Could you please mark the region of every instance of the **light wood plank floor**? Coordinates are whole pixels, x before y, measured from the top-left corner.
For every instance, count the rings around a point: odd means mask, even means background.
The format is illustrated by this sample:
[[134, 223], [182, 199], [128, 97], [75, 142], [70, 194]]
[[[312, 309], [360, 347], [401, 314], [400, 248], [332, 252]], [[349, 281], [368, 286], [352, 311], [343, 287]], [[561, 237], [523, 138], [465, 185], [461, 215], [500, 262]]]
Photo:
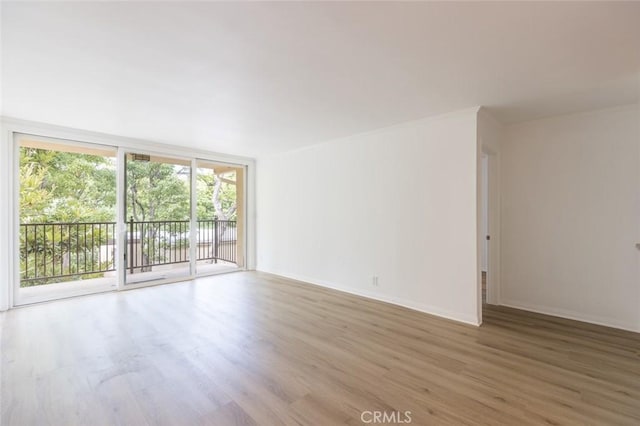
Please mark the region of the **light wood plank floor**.
[[246, 272], [206, 278], [192, 282], [77, 298], [16, 309], [1, 315], [1, 425], [253, 425], [360, 425], [362, 411], [411, 412], [412, 425], [506, 424], [511, 425], [545, 424], [640, 425], [640, 335], [622, 331], [508, 309], [486, 308], [484, 325], [480, 329], [398, 307], [263, 274]]

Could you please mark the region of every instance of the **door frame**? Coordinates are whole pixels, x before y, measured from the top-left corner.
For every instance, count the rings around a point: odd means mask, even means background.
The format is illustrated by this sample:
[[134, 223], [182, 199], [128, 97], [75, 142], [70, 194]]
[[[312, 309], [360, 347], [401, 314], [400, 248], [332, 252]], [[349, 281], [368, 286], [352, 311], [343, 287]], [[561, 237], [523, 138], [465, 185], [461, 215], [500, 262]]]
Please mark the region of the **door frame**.
[[[123, 218], [118, 216], [123, 214], [122, 198], [124, 178], [121, 156], [128, 151], [154, 154], [186, 159], [191, 161], [200, 159], [212, 162], [244, 167], [245, 173], [244, 199], [245, 211], [244, 219], [245, 229], [244, 254], [245, 266], [237, 270], [255, 270], [255, 160], [251, 158], [217, 153], [210, 151], [188, 148], [189, 156], [185, 158], [185, 147], [135, 139], [6, 117], [1, 117], [1, 144], [0, 192], [8, 202], [0, 207], [0, 242], [3, 246], [0, 250], [0, 254], [4, 253], [8, 256], [0, 256], [0, 311], [15, 307], [15, 287], [20, 282], [19, 253], [19, 150], [15, 138], [15, 134], [27, 134], [41, 137], [88, 144], [114, 147], [118, 149], [117, 163], [117, 222], [123, 228]], [[125, 290], [123, 277], [119, 276], [124, 273], [123, 265], [124, 253], [119, 249], [122, 245], [121, 227], [116, 245], [118, 249], [118, 290]], [[127, 285], [126, 290], [136, 288], [192, 279], [196, 277], [192, 269], [190, 276], [148, 283]]]
[[[13, 210], [11, 231], [15, 234], [13, 240], [13, 266], [12, 270], [16, 273], [11, 283], [12, 307], [20, 306], [65, 298], [99, 293], [111, 291], [111, 289], [105, 287], [91, 291], [89, 288], [64, 294], [56, 298], [38, 298], [20, 304], [20, 232], [19, 230], [21, 222], [20, 213], [20, 195], [21, 185], [19, 173], [20, 165], [20, 148], [22, 140], [38, 141], [46, 144], [50, 143], [71, 148], [84, 148], [88, 150], [97, 150], [112, 151], [115, 155], [111, 158], [116, 158], [116, 173], [119, 166], [117, 162], [117, 147], [105, 144], [91, 143], [69, 139], [65, 139], [22, 132], [13, 132], [12, 137], [13, 144], [12, 149], [13, 158], [12, 164], [14, 172], [13, 181]], [[120, 250], [116, 242], [116, 253]], [[118, 204], [116, 199], [116, 210]], [[116, 184], [116, 194], [118, 189]], [[54, 146], [51, 150], [55, 150]]]
[[[487, 227], [486, 234], [480, 225], [478, 235], [480, 246], [487, 245], [487, 267], [486, 276], [487, 304], [500, 305], [501, 301], [500, 282], [500, 167], [499, 153], [494, 152], [490, 149], [483, 146], [481, 150], [481, 157], [480, 162], [481, 168], [486, 168], [487, 179], [486, 186], [479, 184], [480, 194], [479, 199], [480, 203], [486, 202], [487, 206], [481, 206], [486, 212]], [[479, 296], [480, 300], [479, 302], [482, 306], [482, 286], [480, 282]], [[486, 240], [486, 235], [490, 235], [490, 241]], [[486, 162], [482, 161], [482, 157], [486, 157]], [[481, 174], [486, 172], [481, 169]], [[483, 220], [483, 214], [479, 217]], [[479, 264], [480, 273], [482, 268]]]
[[[117, 247], [122, 247], [122, 250], [118, 250], [117, 265], [118, 282], [117, 287], [118, 290], [128, 290], [138, 288], [184, 281], [196, 278], [195, 267], [196, 262], [195, 253], [194, 238], [197, 238], [194, 232], [194, 216], [196, 213], [196, 207], [194, 203], [195, 179], [196, 177], [193, 171], [194, 157], [187, 157], [183, 155], [169, 155], [163, 152], [158, 152], [153, 150], [122, 147], [118, 147], [118, 171], [117, 180], [118, 184], [117, 199], [117, 216], [118, 242]], [[128, 248], [126, 242], [127, 232], [126, 199], [127, 195], [126, 180], [126, 153], [133, 153], [154, 156], [167, 156], [172, 159], [188, 161], [190, 165], [190, 176], [189, 180], [190, 194], [190, 239], [190, 247], [189, 274], [184, 276], [161, 279], [136, 283], [126, 283], [126, 276], [127, 263], [125, 255]]]

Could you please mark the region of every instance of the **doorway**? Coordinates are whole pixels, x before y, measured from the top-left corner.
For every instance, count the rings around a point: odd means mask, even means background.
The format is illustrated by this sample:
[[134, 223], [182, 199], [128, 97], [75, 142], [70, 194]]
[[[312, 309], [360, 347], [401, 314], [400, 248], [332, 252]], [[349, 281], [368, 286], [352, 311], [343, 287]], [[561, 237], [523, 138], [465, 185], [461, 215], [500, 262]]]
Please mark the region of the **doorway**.
[[481, 227], [482, 231], [481, 233], [482, 239], [481, 243], [482, 247], [481, 256], [481, 280], [482, 304], [484, 305], [487, 301], [487, 280], [489, 264], [489, 245], [491, 237], [489, 231], [489, 219], [488, 215], [489, 211], [489, 196], [488, 173], [488, 168], [489, 156], [486, 154], [482, 154], [481, 163]]
[[480, 159], [479, 212], [479, 230], [478, 234], [480, 254], [479, 258], [480, 270], [479, 303], [481, 307], [487, 304], [497, 306], [500, 302], [500, 203], [499, 159], [498, 155], [484, 148]]

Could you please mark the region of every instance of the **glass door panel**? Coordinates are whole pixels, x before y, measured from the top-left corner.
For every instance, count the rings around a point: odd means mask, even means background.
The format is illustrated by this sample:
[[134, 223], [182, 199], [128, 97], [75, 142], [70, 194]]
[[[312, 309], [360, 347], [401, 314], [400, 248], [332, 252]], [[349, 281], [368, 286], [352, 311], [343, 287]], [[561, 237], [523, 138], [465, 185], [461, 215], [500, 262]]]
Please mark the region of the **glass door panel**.
[[125, 153], [125, 226], [126, 230], [125, 245], [125, 285], [138, 284], [183, 278], [191, 275], [190, 256], [191, 182], [191, 161], [146, 154]]
[[196, 181], [197, 195], [197, 205], [196, 209], [198, 229], [196, 250], [197, 256], [196, 271], [199, 275], [229, 271], [244, 267], [244, 167], [201, 160], [197, 160], [197, 177]]
[[20, 279], [17, 285], [14, 304], [19, 305], [116, 289], [116, 149], [112, 147], [27, 135], [16, 135], [19, 153], [19, 261]]

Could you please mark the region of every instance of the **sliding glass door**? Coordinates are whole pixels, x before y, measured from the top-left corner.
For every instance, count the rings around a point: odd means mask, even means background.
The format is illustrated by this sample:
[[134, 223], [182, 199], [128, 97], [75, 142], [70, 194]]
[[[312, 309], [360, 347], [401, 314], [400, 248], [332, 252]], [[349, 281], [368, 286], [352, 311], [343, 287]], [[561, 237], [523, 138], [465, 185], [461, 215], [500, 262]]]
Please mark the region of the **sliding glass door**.
[[116, 148], [102, 145], [90, 144], [23, 134], [16, 134], [15, 138], [18, 161], [18, 221], [17, 225], [19, 252], [17, 261], [19, 274], [14, 293], [14, 305], [19, 305], [116, 289]]
[[201, 275], [235, 270], [244, 266], [244, 167], [201, 160], [197, 160], [196, 180], [197, 196], [197, 256], [196, 273]]
[[192, 277], [245, 269], [246, 206], [246, 166], [151, 152], [141, 152], [126, 148], [14, 133], [17, 201], [13, 242], [17, 249], [14, 254], [15, 276], [12, 305], [19, 305], [80, 295], [181, 280]]
[[191, 218], [192, 214], [191, 203], [191, 160], [128, 152], [125, 156], [125, 189], [124, 193], [125, 217], [125, 280], [126, 285], [172, 280], [191, 276]]

